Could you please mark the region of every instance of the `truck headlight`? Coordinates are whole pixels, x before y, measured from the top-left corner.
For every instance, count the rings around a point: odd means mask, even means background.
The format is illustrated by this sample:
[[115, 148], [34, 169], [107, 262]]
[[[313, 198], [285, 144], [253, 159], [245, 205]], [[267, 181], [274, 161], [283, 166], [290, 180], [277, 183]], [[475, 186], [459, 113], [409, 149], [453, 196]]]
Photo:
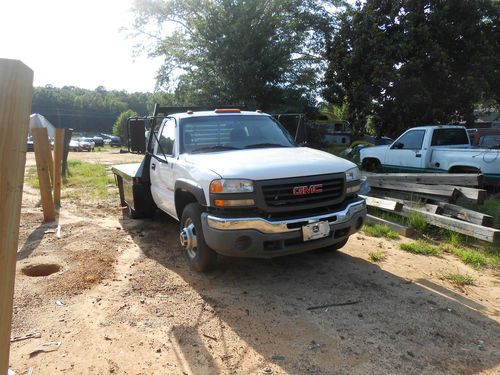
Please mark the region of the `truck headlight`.
[[360, 180], [361, 176], [360, 170], [359, 170], [357, 166], [346, 171], [346, 182], [352, 182], [358, 180]]
[[346, 194], [356, 194], [360, 189], [361, 178], [361, 174], [358, 168], [354, 167], [346, 171], [346, 181], [347, 185], [346, 190]]
[[218, 194], [223, 193], [250, 193], [254, 191], [253, 187], [253, 183], [251, 180], [239, 179], [219, 179], [217, 180], [213, 180], [210, 185], [210, 193], [214, 193]]

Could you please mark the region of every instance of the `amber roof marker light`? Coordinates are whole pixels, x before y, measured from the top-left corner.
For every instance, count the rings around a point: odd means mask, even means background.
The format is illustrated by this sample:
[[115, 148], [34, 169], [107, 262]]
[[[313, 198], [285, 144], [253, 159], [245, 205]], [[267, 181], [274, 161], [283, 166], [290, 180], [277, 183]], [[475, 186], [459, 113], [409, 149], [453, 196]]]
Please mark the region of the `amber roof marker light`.
[[214, 113], [241, 113], [241, 110], [239, 109], [227, 109], [221, 108], [223, 109], [215, 109]]

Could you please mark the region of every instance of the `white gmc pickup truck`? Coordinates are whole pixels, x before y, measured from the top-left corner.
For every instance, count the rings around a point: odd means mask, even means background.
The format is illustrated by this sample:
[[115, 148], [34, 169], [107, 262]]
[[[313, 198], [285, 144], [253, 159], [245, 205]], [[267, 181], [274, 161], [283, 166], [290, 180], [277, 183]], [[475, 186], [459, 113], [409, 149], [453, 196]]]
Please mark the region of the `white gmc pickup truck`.
[[444, 125], [442, 126], [425, 126], [412, 128], [406, 131], [390, 145], [361, 148], [360, 157], [362, 168], [369, 171], [404, 172], [438, 172], [461, 173], [482, 173], [487, 184], [500, 184], [500, 150], [494, 149], [483, 149], [471, 146], [466, 128], [461, 126]]
[[[204, 272], [215, 265], [218, 254], [229, 256], [268, 258], [322, 248], [337, 249], [343, 246], [351, 235], [362, 227], [366, 214], [365, 201], [357, 196], [361, 182], [360, 172], [353, 163], [324, 152], [296, 145], [293, 139], [274, 118], [264, 113], [225, 109], [209, 111], [173, 113], [155, 110], [155, 116], [143, 120], [150, 121], [151, 129], [146, 154], [143, 163], [113, 166], [112, 170], [116, 176], [122, 204], [133, 218], [152, 215], [157, 207], [180, 222], [180, 241], [193, 268]], [[143, 134], [140, 142], [144, 145], [144, 127], [130, 134]], [[160, 116], [161, 122], [159, 128], [153, 124]]]

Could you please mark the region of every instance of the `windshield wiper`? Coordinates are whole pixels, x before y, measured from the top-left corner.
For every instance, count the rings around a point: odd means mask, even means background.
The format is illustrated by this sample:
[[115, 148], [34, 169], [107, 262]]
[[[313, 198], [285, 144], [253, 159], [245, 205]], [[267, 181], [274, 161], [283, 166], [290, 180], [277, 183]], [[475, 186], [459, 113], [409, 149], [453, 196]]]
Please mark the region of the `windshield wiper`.
[[214, 151], [233, 150], [238, 150], [239, 148], [234, 147], [230, 146], [218, 145], [214, 145], [210, 146], [206, 146], [198, 148], [195, 149], [190, 152], [194, 153], [206, 151]]
[[290, 147], [290, 146], [274, 143], [257, 143], [259, 144], [254, 144], [248, 145], [244, 147], [246, 149], [253, 148], [257, 148], [276, 147]]

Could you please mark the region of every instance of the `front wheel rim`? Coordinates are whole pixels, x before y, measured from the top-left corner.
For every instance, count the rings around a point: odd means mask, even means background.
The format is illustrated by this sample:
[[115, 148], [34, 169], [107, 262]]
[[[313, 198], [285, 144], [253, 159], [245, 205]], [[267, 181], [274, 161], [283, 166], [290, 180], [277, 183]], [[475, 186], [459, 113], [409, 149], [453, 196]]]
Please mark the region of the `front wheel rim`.
[[184, 228], [180, 231], [180, 242], [182, 246], [186, 249], [188, 256], [192, 259], [196, 257], [198, 245], [196, 230], [195, 226], [191, 218], [187, 218], [184, 224]]

